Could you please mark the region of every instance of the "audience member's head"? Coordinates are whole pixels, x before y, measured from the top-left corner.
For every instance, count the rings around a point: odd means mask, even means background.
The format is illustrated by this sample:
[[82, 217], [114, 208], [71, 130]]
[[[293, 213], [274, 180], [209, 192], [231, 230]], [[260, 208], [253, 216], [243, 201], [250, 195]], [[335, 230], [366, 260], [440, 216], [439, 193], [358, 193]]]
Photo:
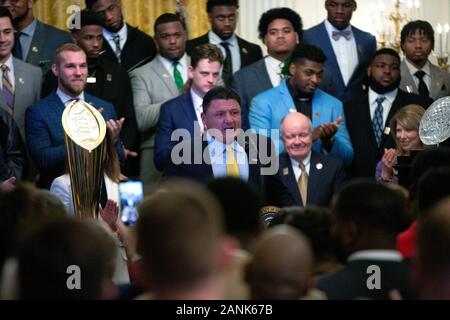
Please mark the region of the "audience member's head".
[[450, 196], [450, 165], [445, 167], [437, 167], [428, 169], [422, 176], [418, 182], [417, 189], [417, 199], [418, 218], [421, 220], [427, 215], [430, 209], [440, 201], [445, 198]]
[[20, 249], [18, 256], [19, 268], [18, 272], [19, 284], [19, 295], [21, 299], [67, 300], [80, 299], [100, 299], [111, 296], [111, 290], [115, 291], [111, 278], [114, 272], [116, 248], [115, 242], [102, 226], [96, 221], [83, 221], [66, 218], [59, 221], [50, 222], [38, 230], [28, 238]]
[[0, 7], [0, 31], [2, 35], [1, 43], [2, 47], [0, 51], [0, 62], [3, 64], [10, 58], [12, 50], [14, 46], [14, 30], [11, 13], [6, 8]]
[[380, 95], [394, 90], [399, 87], [401, 79], [400, 72], [400, 56], [396, 51], [390, 48], [383, 48], [376, 51], [368, 67], [367, 72], [368, 75], [370, 88]]
[[428, 57], [434, 48], [435, 43], [434, 32], [433, 28], [429, 22], [420, 20], [412, 21], [406, 24], [401, 31], [401, 47], [408, 61], [417, 67], [423, 67], [428, 60]]
[[223, 40], [230, 38], [233, 34], [236, 28], [238, 17], [238, 9], [239, 7], [238, 0], [208, 0], [206, 4], [206, 8], [208, 15], [209, 22], [210, 22], [212, 31], [217, 35]]
[[102, 21], [98, 15], [90, 11], [82, 10], [80, 13], [80, 28], [74, 28], [71, 30], [72, 34], [72, 38], [73, 42], [82, 48], [86, 54], [88, 58], [94, 59], [99, 57], [101, 51], [103, 47]]
[[350, 24], [353, 13], [357, 8], [357, 4], [355, 0], [325, 0], [325, 8], [327, 12], [327, 19], [335, 28], [339, 30], [343, 30], [347, 28]]
[[121, 6], [121, 0], [85, 0], [86, 7], [87, 9], [96, 13], [102, 18], [104, 26], [107, 30], [114, 33], [118, 32], [122, 28], [124, 23], [122, 11]]
[[164, 13], [157, 18], [154, 25], [154, 29], [155, 39], [158, 46], [158, 50], [160, 55], [172, 61], [176, 61], [182, 58], [185, 53], [187, 34], [183, 23], [180, 19], [180, 17], [175, 14], [169, 13]]
[[10, 13], [12, 22], [18, 31], [21, 31], [25, 27], [29, 25], [34, 19], [33, 8], [35, 1], [25, 0], [16, 0], [8, 1], [2, 0], [0, 2], [0, 6], [7, 9]]
[[284, 117], [280, 125], [280, 135], [286, 150], [290, 157], [297, 161], [302, 161], [310, 155], [312, 146], [312, 124], [310, 119], [304, 115], [298, 112], [293, 112]]
[[246, 280], [250, 287], [251, 299], [258, 300], [292, 300], [299, 299], [306, 295], [311, 287], [312, 283], [312, 279], [314, 258], [308, 240], [298, 231], [292, 227], [288, 226], [276, 226], [267, 230], [255, 244], [253, 252], [253, 258], [247, 267], [246, 274]]

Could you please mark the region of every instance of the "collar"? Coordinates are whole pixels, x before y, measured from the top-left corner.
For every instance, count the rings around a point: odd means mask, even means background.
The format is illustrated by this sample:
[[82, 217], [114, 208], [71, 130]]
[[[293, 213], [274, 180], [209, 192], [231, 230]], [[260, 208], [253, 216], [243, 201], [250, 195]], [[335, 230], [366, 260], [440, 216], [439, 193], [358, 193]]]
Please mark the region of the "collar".
[[[218, 140], [217, 140], [213, 137], [206, 131], [206, 136], [210, 150], [215, 150], [217, 151], [221, 150], [223, 154], [224, 152], [225, 154], [226, 150], [227, 145]], [[237, 141], [235, 141], [231, 144], [232, 146], [232, 150], [235, 151], [239, 153], [245, 153], [245, 151], [244, 147], [240, 145]], [[211, 155], [213, 156], [217, 156], [217, 154], [215, 155]]]
[[[382, 94], [391, 105], [393, 103], [397, 95], [398, 91], [398, 89], [395, 89], [395, 90]], [[371, 105], [377, 102], [376, 101], [376, 100], [380, 95], [370, 88], [369, 89], [369, 104]]]
[[349, 31], [353, 34], [351, 25], [350, 25], [346, 28], [342, 30], [340, 30], [335, 27], [326, 19], [324, 22], [326, 30], [330, 37], [331, 37], [333, 31], [339, 31], [337, 32], [345, 31]]
[[[158, 54], [158, 57], [163, 64], [163, 65], [168, 66], [172, 66], [174, 62], [174, 60], [172, 60], [162, 56], [163, 55]], [[184, 55], [178, 60], [179, 66], [183, 68], [187, 68], [188, 67], [187, 62], [187, 55], [185, 52]]]
[[113, 33], [109, 31], [105, 28], [102, 29], [103, 34], [106, 39], [109, 40], [113, 41], [114, 40], [113, 38], [116, 34], [120, 36], [120, 40], [122, 41], [122, 40], [127, 38], [128, 28], [127, 29], [127, 24], [124, 20], [123, 22], [123, 26], [117, 33]]
[[347, 262], [349, 262], [359, 260], [378, 260], [398, 262], [404, 261], [401, 255], [398, 251], [394, 250], [363, 250], [355, 252], [348, 257]]
[[422, 69], [418, 69], [405, 58], [404, 60], [408, 68], [411, 75], [414, 76], [415, 73], [420, 70], [424, 71], [426, 75], [430, 76], [431, 78], [431, 70], [430, 63], [428, 60], [426, 63], [423, 67]]
[[74, 96], [70, 96], [65, 93], [59, 88], [58, 88], [56, 92], [56, 93], [64, 105], [66, 106], [66, 104], [70, 101], [75, 99], [79, 99], [84, 101], [84, 92], [83, 92], [77, 96], [73, 97]]
[[280, 66], [283, 62], [269, 55], [265, 57], [266, 60], [272, 68], [276, 70], [280, 69]]
[[[309, 165], [311, 160], [311, 156], [312, 152], [310, 151], [306, 158], [302, 160], [303, 163], [306, 169], [308, 165]], [[296, 160], [289, 156], [292, 164], [292, 166], [299, 167], [299, 161]]]
[[27, 26], [22, 30], [20, 31], [21, 33], [31, 37], [33, 36], [36, 29], [37, 24], [37, 20], [36, 19], [32, 19], [34, 20]]
[[0, 65], [4, 65], [3, 64], [7, 66], [9, 70], [9, 73], [14, 72], [13, 56], [14, 55], [10, 54], [7, 60], [3, 63]]
[[201, 112], [203, 112], [202, 108], [203, 98], [201, 98], [191, 87], [190, 91], [195, 111], [196, 110], [200, 109]]
[[218, 45], [223, 42], [227, 42], [229, 45], [233, 47], [238, 46], [238, 44], [236, 36], [233, 32], [233, 34], [231, 37], [225, 40], [222, 39], [216, 34], [211, 29], [208, 33], [209, 40], [211, 44]]

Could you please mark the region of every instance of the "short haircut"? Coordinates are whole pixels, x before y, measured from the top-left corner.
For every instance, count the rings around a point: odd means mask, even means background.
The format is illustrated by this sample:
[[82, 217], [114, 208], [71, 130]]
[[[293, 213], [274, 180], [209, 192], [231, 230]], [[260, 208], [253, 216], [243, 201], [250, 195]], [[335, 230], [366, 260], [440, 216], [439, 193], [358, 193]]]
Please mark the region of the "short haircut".
[[390, 55], [395, 57], [398, 61], [400, 64], [401, 60], [399, 55], [394, 49], [390, 48], [384, 48], [377, 50], [372, 57], [370, 64], [373, 63], [373, 62], [377, 56], [382, 55]]
[[206, 7], [207, 14], [211, 12], [213, 7], [216, 6], [237, 6], [235, 7], [239, 8], [239, 1], [237, 0], [207, 0]]
[[223, 234], [222, 212], [219, 204], [213, 195], [202, 186], [190, 181], [173, 181], [160, 185], [161, 189], [142, 202], [138, 209], [139, 213], [139, 219], [137, 224], [138, 244], [138, 252], [142, 256], [146, 277], [156, 292], [160, 290], [172, 291], [188, 289], [209, 278], [217, 269], [218, 244]]
[[332, 209], [336, 217], [337, 221], [349, 221], [353, 222], [360, 228], [376, 231], [383, 231], [395, 235], [402, 231], [406, 228], [407, 210], [407, 204], [405, 198], [395, 191], [382, 184], [366, 179], [357, 179], [345, 186], [338, 194], [332, 206]]
[[175, 22], [179, 22], [182, 26], [185, 31], [185, 28], [184, 23], [183, 23], [178, 15], [171, 13], [164, 13], [157, 18], [154, 24], [154, 33], [156, 36], [157, 32], [157, 27], [162, 24], [170, 23]]
[[194, 48], [192, 53], [191, 56], [191, 66], [195, 69], [200, 61], [204, 59], [205, 59], [211, 62], [218, 62], [223, 65], [224, 57], [221, 51], [216, 45], [210, 44], [204, 44], [198, 46]]
[[419, 218], [423, 218], [427, 213], [436, 203], [445, 198], [450, 196], [450, 165], [446, 167], [441, 167], [433, 168], [429, 169], [420, 179], [418, 183], [417, 192], [417, 196], [418, 214]]
[[103, 27], [102, 20], [99, 15], [91, 11], [83, 10], [81, 11], [80, 12], [80, 29], [77, 28], [72, 28], [70, 32], [74, 33], [78, 32], [82, 28], [86, 26], [95, 25], [102, 27]]
[[60, 62], [60, 57], [61, 53], [66, 52], [84, 52], [84, 50], [79, 46], [73, 43], [67, 43], [65, 44], [64, 44], [57, 49], [55, 53], [54, 63], [58, 65], [61, 61]]
[[[433, 28], [429, 22], [420, 20], [416, 20], [408, 23], [402, 28], [401, 33], [401, 44], [403, 45], [405, 42], [407, 37], [413, 35], [416, 31], [420, 31], [422, 33], [430, 40], [432, 45], [432, 49], [434, 49], [435, 41], [434, 32]], [[402, 49], [404, 52], [403, 48], [402, 46]]]
[[412, 191], [413, 192], [412, 196], [414, 197], [414, 193], [417, 186], [418, 181], [424, 174], [427, 171], [431, 168], [442, 167], [450, 167], [450, 148], [442, 147], [440, 148], [430, 149], [426, 149], [420, 152], [413, 160], [410, 175]]
[[398, 123], [403, 127], [408, 130], [419, 130], [420, 124], [422, 117], [425, 112], [424, 108], [418, 105], [407, 105], [399, 110], [394, 116], [391, 120], [390, 123], [391, 134], [397, 146], [397, 149], [400, 155], [404, 155], [405, 151], [401, 147], [396, 135], [396, 128]]
[[326, 56], [320, 48], [313, 45], [303, 44], [299, 44], [295, 49], [291, 56], [291, 63], [296, 63], [298, 62], [303, 63], [304, 60], [307, 60], [315, 62], [322, 64], [324, 64], [327, 58]]
[[87, 9], [90, 10], [92, 9], [92, 6], [99, 0], [85, 0], [85, 4]]
[[206, 113], [210, 105], [213, 100], [236, 100], [240, 106], [241, 102], [239, 95], [232, 89], [221, 86], [219, 86], [212, 89], [204, 96], [202, 105], [203, 109], [203, 112]]
[[12, 15], [8, 9], [4, 7], [0, 7], [0, 18], [2, 18], [6, 17], [10, 19], [10, 20], [12, 24], [13, 17], [12, 19]]
[[267, 29], [272, 22], [277, 19], [284, 19], [290, 21], [294, 29], [297, 33], [299, 37], [299, 41], [301, 42], [303, 30], [302, 20], [298, 13], [289, 8], [274, 8], [269, 10], [262, 14], [259, 23], [258, 27], [259, 37], [262, 41], [266, 35], [268, 31]]

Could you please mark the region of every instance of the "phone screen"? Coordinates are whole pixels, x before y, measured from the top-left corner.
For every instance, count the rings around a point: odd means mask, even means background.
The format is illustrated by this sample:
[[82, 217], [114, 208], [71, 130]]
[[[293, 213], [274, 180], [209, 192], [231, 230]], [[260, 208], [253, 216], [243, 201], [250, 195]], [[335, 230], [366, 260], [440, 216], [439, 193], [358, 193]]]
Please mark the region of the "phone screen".
[[138, 218], [137, 208], [139, 204], [143, 199], [144, 195], [143, 188], [143, 182], [141, 181], [126, 180], [119, 183], [119, 188], [121, 208], [121, 218], [122, 222], [128, 226], [135, 226]]

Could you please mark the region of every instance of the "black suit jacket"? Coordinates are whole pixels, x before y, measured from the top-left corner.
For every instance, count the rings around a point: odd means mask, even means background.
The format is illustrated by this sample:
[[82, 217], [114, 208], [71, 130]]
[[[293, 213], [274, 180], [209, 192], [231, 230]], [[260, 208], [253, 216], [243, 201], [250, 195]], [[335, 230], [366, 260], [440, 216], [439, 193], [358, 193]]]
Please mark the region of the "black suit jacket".
[[[252, 185], [259, 190], [264, 197], [266, 205], [271, 205], [279, 207], [290, 206], [295, 205], [295, 202], [289, 191], [281, 181], [277, 174], [271, 175], [261, 175], [261, 169], [265, 166], [258, 155], [257, 161], [248, 157], [255, 155], [253, 148], [257, 148], [262, 143], [267, 143], [267, 150], [272, 150], [268, 153], [273, 155], [276, 151], [272, 142], [264, 136], [256, 135], [251, 138], [251, 142], [247, 143], [244, 147], [247, 154], [249, 166], [249, 174], [248, 183]], [[209, 143], [201, 138], [181, 142], [186, 148], [190, 148], [191, 154], [187, 158], [190, 162], [188, 163], [184, 162], [180, 164], [175, 164], [171, 161], [165, 166], [163, 176], [166, 177], [178, 177], [190, 179], [205, 184], [214, 179], [213, 171], [207, 148]], [[194, 164], [194, 152], [201, 152], [206, 158], [201, 157], [201, 163]], [[201, 149], [196, 150], [195, 144], [201, 144]], [[271, 165], [277, 165], [278, 157], [273, 157], [275, 162], [277, 162]]]
[[[131, 26], [127, 24], [128, 31], [127, 35], [127, 39], [121, 53], [121, 65], [129, 72], [150, 61], [157, 55], [157, 49], [153, 38], [137, 28]], [[118, 61], [116, 56], [108, 41], [104, 40], [105, 57], [117, 63]]]
[[[347, 300], [361, 298], [367, 298], [377, 300], [389, 300], [389, 292], [393, 289], [398, 289], [404, 299], [413, 299], [414, 295], [411, 286], [411, 279], [410, 270], [406, 263], [402, 262], [378, 260], [355, 260], [350, 262], [342, 269], [332, 274], [323, 277], [318, 280], [317, 288], [325, 293], [329, 300]], [[374, 272], [372, 271], [368, 273], [368, 267], [374, 265], [380, 267], [380, 275], [381, 289], [377, 289], [369, 290], [367, 286], [367, 281]]]
[[384, 153], [384, 148], [397, 148], [391, 133], [396, 128], [388, 128], [392, 118], [401, 108], [410, 104], [416, 104], [420, 105], [426, 109], [432, 102], [431, 98], [426, 98], [405, 92], [399, 89], [386, 120], [386, 128], [382, 136], [380, 146], [377, 145], [373, 129], [367, 92], [359, 98], [344, 106], [347, 128], [350, 136], [354, 151], [354, 155], [353, 162], [349, 169], [349, 171], [352, 177], [365, 177], [374, 178], [376, 165], [381, 159]]
[[[346, 180], [346, 176], [342, 162], [340, 160], [314, 152], [311, 153], [310, 168], [308, 179], [307, 205], [314, 205], [328, 207], [333, 195], [338, 192]], [[278, 174], [283, 183], [288, 189], [295, 200], [297, 206], [304, 206], [300, 194], [294, 172], [293, 172], [291, 159], [287, 153], [283, 152], [280, 156], [280, 165]]]
[[[259, 45], [251, 43], [241, 38], [236, 35], [237, 41], [238, 41], [239, 49], [241, 60], [241, 69], [261, 59], [262, 57], [262, 51]], [[197, 46], [209, 43], [208, 33], [194, 39], [188, 40], [186, 44], [186, 48], [187, 54], [191, 56], [194, 48]]]

